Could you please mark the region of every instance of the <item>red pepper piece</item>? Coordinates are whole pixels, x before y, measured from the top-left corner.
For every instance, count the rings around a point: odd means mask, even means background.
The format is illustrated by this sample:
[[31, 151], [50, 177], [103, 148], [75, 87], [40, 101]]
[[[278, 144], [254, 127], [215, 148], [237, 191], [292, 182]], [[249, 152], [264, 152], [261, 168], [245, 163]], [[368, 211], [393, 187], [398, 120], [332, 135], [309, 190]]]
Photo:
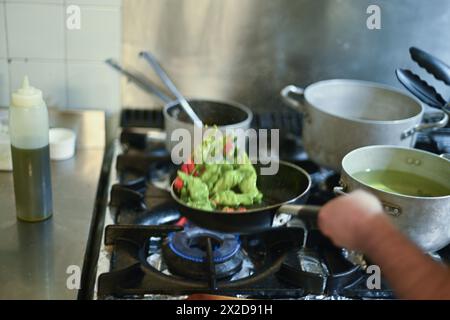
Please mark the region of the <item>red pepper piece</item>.
[[181, 172], [182, 171], [187, 174], [189, 174], [188, 165], [186, 164], [182, 164], [181, 168]]
[[195, 169], [195, 164], [191, 162], [190, 162], [188, 163], [187, 164], [187, 168], [190, 175]]
[[179, 191], [183, 188], [184, 184], [183, 180], [179, 177], [177, 177], [174, 182], [174, 186], [177, 191]]
[[178, 222], [174, 224], [177, 226], [183, 226], [187, 223], [187, 219], [185, 217], [181, 217], [178, 221]]
[[227, 141], [224, 147], [224, 152], [226, 155], [232, 150], [234, 146], [232, 142], [231, 141]]

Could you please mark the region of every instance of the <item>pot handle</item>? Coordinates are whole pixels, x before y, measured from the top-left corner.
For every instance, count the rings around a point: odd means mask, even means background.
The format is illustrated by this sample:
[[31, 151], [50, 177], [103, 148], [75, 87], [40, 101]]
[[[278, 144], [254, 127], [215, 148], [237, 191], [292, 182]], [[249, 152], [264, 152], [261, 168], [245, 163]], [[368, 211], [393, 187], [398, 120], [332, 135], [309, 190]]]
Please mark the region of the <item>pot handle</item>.
[[[382, 205], [383, 209], [386, 213], [395, 217], [399, 216], [402, 212], [400, 207], [386, 203], [382, 201], [380, 201]], [[348, 195], [348, 193], [346, 192], [344, 187], [340, 186], [337, 186], [333, 188], [333, 192], [338, 196]]]
[[403, 132], [400, 139], [404, 139], [409, 137], [415, 133], [433, 129], [445, 127], [447, 125], [449, 118], [448, 113], [443, 111], [439, 110], [438, 111], [425, 114], [425, 117], [432, 118], [438, 115], [441, 115], [440, 119], [436, 121], [428, 123], [421, 123], [414, 126], [414, 127]]
[[280, 94], [283, 100], [287, 105], [296, 110], [302, 112], [304, 112], [304, 108], [302, 104], [297, 100], [293, 98], [289, 95], [294, 94], [295, 94], [301, 97], [303, 97], [304, 91], [304, 89], [300, 87], [293, 85], [288, 85], [281, 90]]

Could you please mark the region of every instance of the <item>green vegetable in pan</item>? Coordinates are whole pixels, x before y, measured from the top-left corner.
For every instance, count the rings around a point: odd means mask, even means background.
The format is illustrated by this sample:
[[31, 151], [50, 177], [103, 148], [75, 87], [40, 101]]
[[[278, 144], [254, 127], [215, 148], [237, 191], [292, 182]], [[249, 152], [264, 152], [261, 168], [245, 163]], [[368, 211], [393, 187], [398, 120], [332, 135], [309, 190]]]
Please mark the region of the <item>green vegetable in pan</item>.
[[[222, 210], [230, 212], [241, 212], [246, 210], [241, 206], [249, 206], [255, 204], [260, 203], [262, 199], [262, 194], [257, 187], [257, 175], [255, 169], [245, 153], [238, 156], [238, 151], [232, 142], [232, 138], [228, 137], [217, 140], [212, 135], [203, 141], [201, 146], [195, 150], [194, 155], [195, 159], [202, 159], [201, 163], [193, 165], [191, 160], [182, 166], [174, 183], [174, 185], [180, 195], [180, 199], [189, 206], [196, 208], [210, 211], [215, 210]], [[211, 161], [219, 150], [226, 158], [225, 162], [223, 157], [220, 162]]]

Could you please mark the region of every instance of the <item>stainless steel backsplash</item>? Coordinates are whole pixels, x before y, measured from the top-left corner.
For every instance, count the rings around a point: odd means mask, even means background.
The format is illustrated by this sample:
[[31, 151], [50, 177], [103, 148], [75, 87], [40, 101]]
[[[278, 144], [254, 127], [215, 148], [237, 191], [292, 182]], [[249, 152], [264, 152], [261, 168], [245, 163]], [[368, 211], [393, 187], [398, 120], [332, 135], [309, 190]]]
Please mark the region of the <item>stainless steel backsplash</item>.
[[[157, 82], [150, 67], [138, 56], [139, 51], [146, 50], [153, 52], [185, 95], [193, 97], [236, 100], [256, 110], [276, 109], [282, 105], [278, 93], [285, 84], [293, 83], [303, 86], [319, 80], [331, 78], [351, 78], [375, 81], [400, 86], [395, 77], [394, 71], [396, 67], [412, 68], [436, 86], [446, 97], [450, 97], [450, 90], [420, 69], [409, 58], [408, 47], [415, 45], [450, 63], [450, 1], [445, 0], [232, 0], [123, 0], [123, 61], [126, 66], [141, 73]], [[137, 88], [133, 84], [123, 81], [123, 105], [130, 107], [153, 107], [161, 105], [160, 101]], [[367, 6], [375, 4], [381, 7], [381, 30], [369, 30], [366, 26]]]

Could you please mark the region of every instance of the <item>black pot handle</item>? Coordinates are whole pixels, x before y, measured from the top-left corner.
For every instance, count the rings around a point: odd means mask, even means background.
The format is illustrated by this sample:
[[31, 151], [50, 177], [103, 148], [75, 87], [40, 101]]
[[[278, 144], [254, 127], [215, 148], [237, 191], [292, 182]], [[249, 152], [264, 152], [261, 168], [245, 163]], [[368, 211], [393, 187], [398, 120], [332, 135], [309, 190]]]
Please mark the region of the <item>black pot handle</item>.
[[298, 218], [293, 222], [293, 226], [304, 230], [304, 244], [307, 244], [309, 235], [309, 231], [318, 230], [318, 214], [322, 206], [306, 205], [288, 205], [284, 205], [279, 208], [276, 215], [286, 214]]
[[277, 211], [277, 213], [284, 213], [297, 217], [301, 219], [306, 219], [317, 220], [317, 217], [319, 212], [321, 208], [321, 206], [309, 205], [293, 205], [287, 204], [289, 205], [284, 205], [280, 207]]

